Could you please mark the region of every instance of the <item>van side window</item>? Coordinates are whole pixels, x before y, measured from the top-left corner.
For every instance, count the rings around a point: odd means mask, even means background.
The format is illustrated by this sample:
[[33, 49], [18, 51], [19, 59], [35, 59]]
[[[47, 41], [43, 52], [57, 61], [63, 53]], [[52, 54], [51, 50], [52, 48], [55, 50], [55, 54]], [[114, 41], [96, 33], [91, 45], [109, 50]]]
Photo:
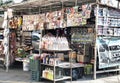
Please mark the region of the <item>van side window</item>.
[[39, 40], [39, 37], [36, 36], [32, 36], [32, 40], [35, 41]]

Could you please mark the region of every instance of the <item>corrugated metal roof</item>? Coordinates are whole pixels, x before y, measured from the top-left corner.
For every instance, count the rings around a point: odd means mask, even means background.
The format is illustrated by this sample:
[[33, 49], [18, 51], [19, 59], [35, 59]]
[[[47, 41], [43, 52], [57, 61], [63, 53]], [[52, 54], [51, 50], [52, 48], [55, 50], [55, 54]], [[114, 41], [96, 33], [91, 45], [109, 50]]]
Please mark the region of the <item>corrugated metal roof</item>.
[[[94, 2], [97, 0], [28, 0], [30, 1], [21, 2], [23, 3], [9, 5], [10, 8], [17, 9], [26, 9], [24, 8], [28, 9], [26, 8], [40, 7], [47, 6], [55, 4], [59, 4], [57, 5], [64, 3], [65, 6], [74, 5], [76, 4], [74, 3], [82, 4], [87, 3]], [[77, 1], [77, 2], [76, 3], [76, 1]]]

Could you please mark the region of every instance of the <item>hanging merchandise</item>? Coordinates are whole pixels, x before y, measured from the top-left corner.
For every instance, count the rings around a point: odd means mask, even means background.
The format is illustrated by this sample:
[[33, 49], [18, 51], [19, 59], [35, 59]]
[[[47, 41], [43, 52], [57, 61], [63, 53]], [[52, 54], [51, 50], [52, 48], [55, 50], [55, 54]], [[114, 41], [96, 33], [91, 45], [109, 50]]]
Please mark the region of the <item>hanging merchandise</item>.
[[22, 27], [23, 19], [21, 15], [19, 18], [18, 16], [18, 27], [21, 31], [22, 29]]
[[9, 43], [10, 44], [9, 46], [10, 50], [9, 48], [10, 53], [9, 51], [10, 57], [10, 63], [13, 63], [15, 59], [16, 51], [16, 33], [14, 32], [10, 32], [9, 35], [10, 40]]
[[48, 29], [62, 28], [66, 27], [66, 23], [64, 19], [64, 9], [61, 9], [63, 10], [52, 12], [50, 12], [46, 13], [45, 27], [43, 28]]
[[38, 28], [39, 22], [39, 15], [23, 15], [23, 23], [22, 30], [27, 31], [36, 30]]
[[14, 17], [10, 19], [9, 22], [9, 28], [16, 29], [18, 28], [18, 18], [16, 17]]
[[79, 14], [74, 11], [74, 8], [68, 8], [66, 9], [67, 15], [67, 27], [72, 26], [79, 26], [82, 22], [82, 14]]
[[100, 0], [100, 3], [103, 4], [111, 6], [117, 8], [118, 0]]
[[91, 9], [91, 5], [89, 4], [85, 4], [87, 5], [82, 5], [82, 7], [76, 6], [72, 8], [68, 8], [66, 9], [67, 17], [67, 27], [72, 26], [76, 26], [85, 25], [87, 23], [87, 19], [90, 18]]
[[12, 18], [13, 16], [13, 10], [12, 9], [8, 9], [7, 11], [8, 15], [8, 18]]
[[44, 29], [45, 18], [45, 14], [40, 14], [39, 17], [39, 23], [40, 24], [36, 25], [36, 29], [39, 30]]

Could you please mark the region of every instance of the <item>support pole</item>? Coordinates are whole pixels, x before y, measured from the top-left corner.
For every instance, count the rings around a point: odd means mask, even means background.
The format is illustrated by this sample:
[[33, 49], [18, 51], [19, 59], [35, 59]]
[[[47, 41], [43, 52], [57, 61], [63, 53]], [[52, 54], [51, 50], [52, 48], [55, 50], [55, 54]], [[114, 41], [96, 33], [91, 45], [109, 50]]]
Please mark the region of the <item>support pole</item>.
[[[97, 4], [96, 11], [96, 18], [95, 31], [95, 40], [94, 53], [94, 76], [93, 76], [95, 81], [96, 77], [96, 65], [97, 61], [96, 63], [97, 59], [97, 47], [96, 43], [97, 37], [98, 23], [98, 14], [99, 8], [99, 4]], [[98, 1], [99, 0], [95, 1], [98, 2]]]

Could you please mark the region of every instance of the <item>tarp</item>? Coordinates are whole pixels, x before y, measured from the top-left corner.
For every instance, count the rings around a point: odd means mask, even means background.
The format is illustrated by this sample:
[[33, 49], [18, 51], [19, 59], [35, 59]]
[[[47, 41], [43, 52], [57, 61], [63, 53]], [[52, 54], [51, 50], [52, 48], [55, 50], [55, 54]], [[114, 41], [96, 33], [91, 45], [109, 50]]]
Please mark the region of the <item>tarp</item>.
[[120, 65], [120, 38], [100, 38], [100, 36], [97, 40], [97, 49], [98, 53], [99, 65], [100, 70], [101, 68], [105, 68], [112, 67]]

